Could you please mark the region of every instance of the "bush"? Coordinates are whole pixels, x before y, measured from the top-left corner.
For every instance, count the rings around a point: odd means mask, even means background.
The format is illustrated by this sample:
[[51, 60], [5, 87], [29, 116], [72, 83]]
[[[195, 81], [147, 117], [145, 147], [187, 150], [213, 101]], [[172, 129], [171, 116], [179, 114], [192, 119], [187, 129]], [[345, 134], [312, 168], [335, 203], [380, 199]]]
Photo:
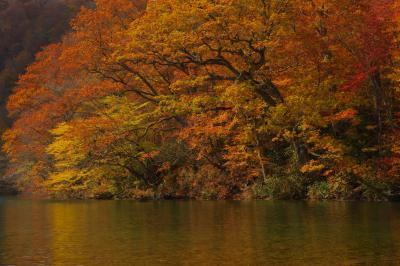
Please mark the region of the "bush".
[[299, 175], [294, 174], [282, 177], [272, 176], [268, 177], [260, 183], [256, 183], [253, 187], [253, 194], [254, 198], [263, 199], [301, 199], [305, 197], [305, 187], [303, 178]]
[[307, 197], [310, 199], [315, 200], [326, 200], [332, 198], [331, 190], [330, 186], [331, 185], [326, 182], [317, 182], [319, 183], [314, 183], [314, 184], [308, 187]]

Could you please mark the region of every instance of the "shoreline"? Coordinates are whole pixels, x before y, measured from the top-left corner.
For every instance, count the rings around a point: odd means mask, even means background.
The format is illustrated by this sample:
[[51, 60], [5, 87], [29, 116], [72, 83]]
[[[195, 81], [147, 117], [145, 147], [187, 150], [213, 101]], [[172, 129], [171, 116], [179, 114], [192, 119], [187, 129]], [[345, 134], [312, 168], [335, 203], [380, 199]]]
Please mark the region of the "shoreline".
[[316, 203], [341, 202], [356, 203], [400, 203], [400, 200], [378, 200], [356, 199], [328, 199], [324, 200], [308, 199], [263, 199], [259, 198], [247, 199], [206, 199], [184, 198], [178, 198], [180, 197], [172, 198], [146, 199], [124, 198], [97, 199], [95, 198], [60, 198], [47, 196], [43, 196], [23, 194], [4, 194], [0, 193], [0, 198], [4, 198], [26, 200], [51, 201], [64, 202], [73, 201], [77, 201], [81, 202], [86, 201], [110, 201], [143, 202], [293, 202]]

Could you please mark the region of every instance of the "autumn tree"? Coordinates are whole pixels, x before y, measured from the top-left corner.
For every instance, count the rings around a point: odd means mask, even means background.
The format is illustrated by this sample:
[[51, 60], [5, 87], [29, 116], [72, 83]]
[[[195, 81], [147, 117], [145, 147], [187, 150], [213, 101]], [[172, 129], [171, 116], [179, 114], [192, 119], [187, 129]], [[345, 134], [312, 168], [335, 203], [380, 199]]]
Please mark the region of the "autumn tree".
[[36, 186], [63, 197], [92, 197], [98, 195], [129, 197], [149, 195], [155, 197], [240, 198], [245, 196], [288, 198], [346, 198], [391, 199], [398, 195], [398, 145], [395, 139], [398, 125], [396, 11], [398, 7], [388, 0], [378, 4], [372, 1], [332, 1], [196, 0], [175, 0], [140, 2], [125, 0], [112, 1], [98, 0], [95, 9], [83, 9], [72, 23], [74, 31], [63, 38], [62, 42], [50, 46], [37, 56], [37, 60], [20, 79], [18, 87], [10, 98], [7, 108], [17, 121], [3, 137], [6, 143], [4, 147], [12, 162], [8, 173], [25, 177]]

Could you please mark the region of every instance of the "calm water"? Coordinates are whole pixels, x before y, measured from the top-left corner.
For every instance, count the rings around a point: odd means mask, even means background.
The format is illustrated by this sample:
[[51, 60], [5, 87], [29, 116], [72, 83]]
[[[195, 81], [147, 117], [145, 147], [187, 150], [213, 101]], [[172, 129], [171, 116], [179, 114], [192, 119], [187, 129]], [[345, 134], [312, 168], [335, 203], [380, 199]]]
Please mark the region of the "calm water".
[[387, 203], [340, 203], [268, 202], [152, 202], [108, 201], [104, 202], [90, 201], [62, 202], [7, 199], [0, 199], [0, 265], [174, 265], [373, 265], [400, 265], [400, 205]]

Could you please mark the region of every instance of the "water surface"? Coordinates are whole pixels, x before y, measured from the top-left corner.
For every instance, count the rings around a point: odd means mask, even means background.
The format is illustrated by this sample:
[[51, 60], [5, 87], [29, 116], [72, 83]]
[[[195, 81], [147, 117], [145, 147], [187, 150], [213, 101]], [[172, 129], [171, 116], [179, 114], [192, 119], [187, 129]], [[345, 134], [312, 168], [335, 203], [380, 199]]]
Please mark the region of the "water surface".
[[356, 203], [334, 202], [318, 203], [296, 202], [144, 202], [120, 201], [71, 201], [67, 202], [12, 199], [0, 199], [0, 265], [127, 265], [388, 265], [400, 265], [400, 205], [392, 203]]

